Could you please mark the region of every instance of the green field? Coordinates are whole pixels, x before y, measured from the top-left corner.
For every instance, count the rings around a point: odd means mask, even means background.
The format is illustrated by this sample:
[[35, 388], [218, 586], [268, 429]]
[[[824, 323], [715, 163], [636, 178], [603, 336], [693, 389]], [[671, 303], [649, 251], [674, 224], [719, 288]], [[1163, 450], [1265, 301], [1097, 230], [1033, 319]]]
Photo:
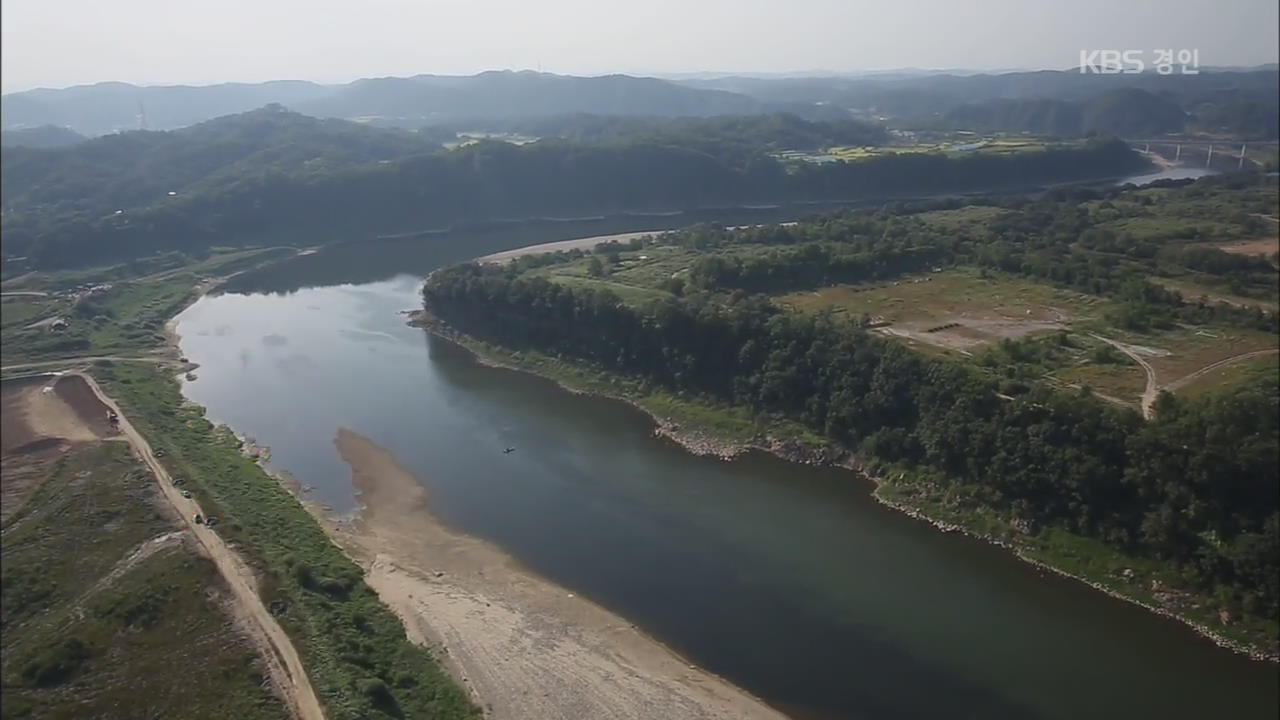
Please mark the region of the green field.
[[[173, 267], [174, 258], [160, 258], [142, 268], [155, 271], [141, 277], [127, 277], [131, 265], [77, 272], [31, 275], [16, 283], [5, 282], [5, 292], [18, 290], [48, 292], [45, 297], [21, 296], [4, 298], [4, 317], [0, 327], [0, 361], [5, 365], [89, 354], [134, 354], [159, 347], [165, 340], [163, 326], [195, 297], [196, 285], [204, 278], [222, 276], [278, 258], [293, 256], [294, 248], [274, 248], [217, 253], [202, 261]], [[60, 317], [67, 326], [56, 330], [47, 322]]]
[[259, 587], [265, 606], [271, 607], [295, 644], [330, 720], [398, 717], [473, 718], [479, 712], [427, 649], [410, 643], [399, 620], [363, 581], [363, 571], [337, 547], [295, 497], [279, 482], [241, 452], [241, 444], [226, 427], [215, 427], [203, 417], [203, 409], [184, 403], [177, 381], [168, 373], [144, 364], [98, 363], [94, 373], [153, 447], [164, 452], [166, 469], [174, 476], [187, 478], [203, 509], [224, 519], [220, 530], [263, 575]]
[[959, 322], [972, 330], [982, 342], [1019, 337], [1046, 329], [1047, 324], [1083, 323], [1100, 318], [1109, 305], [1104, 299], [1058, 288], [1032, 280], [996, 272], [962, 267], [939, 272], [908, 276], [890, 282], [871, 285], [841, 285], [782, 295], [774, 299], [779, 305], [801, 312], [829, 311], [851, 317], [866, 314], [894, 325], [906, 325], [912, 333], [950, 322]]
[[127, 706], [135, 717], [232, 718], [281, 718], [286, 709], [264, 683], [265, 671], [252, 646], [238, 634], [225, 610], [226, 593], [215, 568], [184, 541], [166, 542], [150, 555], [136, 555], [147, 543], [180, 527], [173, 517], [162, 514], [153, 479], [122, 443], [107, 441], [78, 446], [48, 463], [33, 467], [30, 454], [5, 457], [6, 473], [34, 473], [41, 476], [32, 496], [3, 522], [3, 669], [2, 715], [6, 718], [60, 718], [115, 717]]
[[1115, 399], [1133, 407], [1137, 407], [1145, 390], [1146, 380], [1145, 374], [1139, 366], [1125, 358], [1121, 363], [1110, 363], [1082, 362], [1058, 369], [1051, 376], [1056, 382], [1069, 387], [1086, 387], [1107, 398]]
[[814, 162], [837, 160], [847, 162], [856, 162], [876, 157], [909, 154], [941, 154], [951, 157], [961, 157], [968, 154], [1007, 154], [1042, 151], [1048, 149], [1075, 147], [1080, 143], [1063, 141], [1049, 141], [1033, 138], [960, 138], [944, 141], [907, 144], [869, 146], [835, 146], [817, 151], [788, 150], [776, 154], [781, 159]]
[[1179, 389], [1177, 394], [1190, 398], [1197, 398], [1231, 388], [1257, 385], [1266, 378], [1276, 378], [1280, 373], [1280, 355], [1274, 354], [1257, 355], [1234, 363], [1221, 366], [1199, 376]]

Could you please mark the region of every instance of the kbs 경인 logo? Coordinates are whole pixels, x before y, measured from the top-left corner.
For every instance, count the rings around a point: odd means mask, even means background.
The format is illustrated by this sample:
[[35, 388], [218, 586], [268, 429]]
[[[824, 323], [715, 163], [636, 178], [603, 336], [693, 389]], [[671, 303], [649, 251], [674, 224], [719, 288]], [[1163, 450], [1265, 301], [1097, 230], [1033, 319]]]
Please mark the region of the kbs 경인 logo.
[[1093, 50], [1080, 50], [1079, 72], [1083, 74], [1139, 74], [1152, 67], [1158, 74], [1199, 74], [1199, 49], [1163, 50], [1156, 50], [1151, 53], [1153, 59], [1148, 63], [1146, 52], [1141, 50], [1095, 49]]

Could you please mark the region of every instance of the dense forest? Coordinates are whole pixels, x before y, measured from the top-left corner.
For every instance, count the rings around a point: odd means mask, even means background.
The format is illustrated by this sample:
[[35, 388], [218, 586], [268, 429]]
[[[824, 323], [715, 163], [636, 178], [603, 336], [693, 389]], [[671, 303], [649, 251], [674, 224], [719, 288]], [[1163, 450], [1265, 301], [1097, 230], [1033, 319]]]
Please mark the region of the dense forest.
[[786, 113], [729, 116], [673, 118], [579, 114], [495, 121], [424, 128], [421, 132], [464, 132], [478, 129], [514, 133], [537, 138], [559, 138], [577, 143], [602, 144], [634, 142], [675, 145], [703, 150], [713, 155], [724, 156], [731, 153], [743, 156], [763, 150], [819, 150], [841, 145], [857, 146], [886, 144], [890, 136], [883, 127], [845, 117], [826, 120], [813, 120]]
[[65, 127], [50, 125], [45, 125], [36, 127], [13, 130], [5, 130], [0, 133], [0, 146], [7, 148], [16, 147], [39, 148], [47, 148], [64, 147], [84, 141], [85, 137]]
[[[733, 232], [703, 226], [654, 241], [708, 249], [735, 244], [755, 246], [748, 260], [729, 260], [710, 252], [684, 276], [664, 283], [670, 294], [651, 303], [629, 303], [605, 288], [559, 284], [528, 271], [562, 257], [528, 257], [506, 266], [466, 264], [434, 272], [423, 290], [428, 312], [469, 335], [514, 349], [532, 349], [642, 379], [653, 387], [704, 397], [795, 420], [872, 459], [911, 466], [1027, 528], [1060, 527], [1136, 555], [1162, 559], [1232, 612], [1274, 618], [1280, 599], [1280, 389], [1275, 379], [1191, 401], [1162, 394], [1150, 421], [1086, 392], [1066, 393], [1040, 383], [1025, 384], [1010, 398], [1008, 385], [969, 363], [917, 353], [864, 329], [862, 319], [787, 312], [760, 291], [889, 277], [936, 263], [970, 262], [1089, 290], [1122, 301], [1133, 323], [1233, 322], [1276, 332], [1276, 314], [1191, 302], [1146, 281], [1138, 271], [1099, 252], [1070, 246], [1083, 231], [1105, 239], [1108, 206], [1129, 201], [1125, 192], [1075, 189], [1001, 202], [1009, 212], [985, 226], [930, 233], [913, 219], [948, 202], [903, 204], [874, 211], [848, 212], [791, 227], [766, 227]], [[1208, 203], [1229, 185], [1271, 190], [1256, 197], [1269, 204], [1275, 188], [1257, 175], [1222, 179], [1179, 190], [1180, 203]], [[1249, 264], [1213, 266], [1218, 273], [1257, 274], [1259, 269]]]
[[[941, 126], [964, 130], [972, 122], [1030, 132], [1087, 130], [1091, 124], [1086, 108], [1105, 109], [1110, 132], [1159, 127], [1270, 140], [1280, 135], [1280, 75], [1274, 65], [1241, 70], [1203, 69], [1197, 74], [1093, 74], [1070, 70], [961, 75], [922, 72], [848, 77], [763, 78], [729, 77], [689, 81], [694, 87], [725, 90], [751, 96], [763, 102], [821, 102], [854, 109], [873, 109], [895, 127], [924, 128]], [[1181, 117], [1175, 117], [1169, 110], [1180, 109]]]
[[[589, 215], [631, 211], [665, 211], [751, 203], [842, 201], [963, 192], [1113, 176], [1138, 171], [1146, 163], [1120, 141], [1098, 138], [1082, 146], [1012, 154], [973, 154], [958, 158], [937, 154], [891, 154], [848, 163], [788, 164], [771, 157], [768, 146], [749, 147], [720, 137], [734, 126], [756, 143], [769, 128], [726, 121], [651, 138], [587, 144], [555, 139], [523, 145], [486, 141], [444, 152], [418, 134], [305, 117], [276, 106], [172, 132], [139, 132], [114, 135], [55, 150], [13, 149], [3, 155], [4, 210], [3, 241], [6, 256], [26, 256], [37, 268], [91, 264], [136, 257], [162, 250], [196, 250], [214, 245], [296, 242], [319, 243], [421, 231], [470, 222], [527, 217]], [[781, 124], [820, 134], [863, 129], [782, 119]]]
[[1040, 98], [1030, 99], [996, 99], [962, 105], [943, 114], [940, 125], [977, 131], [1019, 131], [1052, 136], [1075, 136], [1093, 132], [1101, 132], [1127, 137], [1148, 137], [1183, 131], [1188, 123], [1188, 114], [1172, 100], [1135, 88], [1122, 88], [1099, 94], [1081, 101]]

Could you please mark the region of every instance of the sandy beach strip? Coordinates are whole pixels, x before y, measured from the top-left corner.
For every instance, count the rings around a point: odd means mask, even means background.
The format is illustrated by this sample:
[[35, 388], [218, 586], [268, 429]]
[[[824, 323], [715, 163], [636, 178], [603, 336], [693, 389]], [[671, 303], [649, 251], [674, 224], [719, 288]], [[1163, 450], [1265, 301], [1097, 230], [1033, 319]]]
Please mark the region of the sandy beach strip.
[[590, 249], [599, 244], [614, 241], [621, 243], [626, 243], [635, 238], [651, 236], [671, 231], [669, 229], [651, 230], [580, 238], [537, 244], [495, 253], [477, 258], [474, 262], [481, 263], [499, 263], [506, 262], [524, 255], [549, 253], [575, 249]]
[[328, 522], [336, 540], [366, 569], [366, 581], [403, 620], [411, 640], [440, 647], [446, 664], [492, 718], [545, 720], [626, 719], [777, 719], [785, 716], [742, 690], [688, 662], [617, 615], [530, 572], [492, 543], [447, 529], [430, 513], [426, 489], [387, 451], [362, 435], [343, 429], [334, 441], [342, 458], [350, 465], [361, 509], [351, 522]]

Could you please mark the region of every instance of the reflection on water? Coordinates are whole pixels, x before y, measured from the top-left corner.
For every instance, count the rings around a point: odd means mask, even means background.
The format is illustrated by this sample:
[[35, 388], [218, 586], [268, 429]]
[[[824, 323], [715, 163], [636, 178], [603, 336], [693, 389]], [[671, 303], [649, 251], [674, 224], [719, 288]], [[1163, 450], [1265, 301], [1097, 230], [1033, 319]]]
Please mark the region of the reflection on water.
[[[538, 378], [479, 366], [457, 347], [405, 326], [399, 311], [418, 306], [419, 273], [470, 254], [529, 244], [527, 236], [435, 245], [422, 254], [389, 255], [413, 273], [385, 280], [298, 288], [298, 276], [258, 280], [293, 292], [228, 293], [198, 301], [179, 318], [183, 353], [202, 366], [197, 380], [185, 384], [186, 395], [207, 407], [212, 420], [228, 423], [272, 447], [273, 466], [290, 472], [340, 511], [353, 502], [349, 474], [331, 442], [340, 426], [349, 428], [388, 448], [427, 485], [431, 506], [448, 524], [494, 541], [534, 570], [621, 613], [704, 666], [799, 716], [831, 718], [1235, 718], [1274, 717], [1277, 700], [1274, 667], [1256, 664], [1212, 647], [1175, 625], [1073, 583], [1046, 576], [991, 547], [936, 531], [873, 503], [863, 482], [848, 472], [797, 466], [759, 455], [728, 463], [692, 456], [653, 436], [648, 419], [622, 404], [565, 392]], [[356, 278], [386, 259], [349, 255]]]
[[242, 273], [220, 288], [220, 292], [288, 292], [301, 288], [385, 280], [397, 274], [424, 275], [432, 269], [501, 251], [552, 241], [655, 229], [661, 227], [674, 229], [705, 222], [723, 223], [727, 225], [769, 223], [795, 220], [850, 206], [835, 204], [800, 204], [791, 206], [745, 207], [651, 214], [630, 214], [562, 221], [548, 219], [518, 223], [492, 223], [486, 228], [421, 234], [414, 236], [328, 245], [313, 253], [297, 257], [261, 270]]

